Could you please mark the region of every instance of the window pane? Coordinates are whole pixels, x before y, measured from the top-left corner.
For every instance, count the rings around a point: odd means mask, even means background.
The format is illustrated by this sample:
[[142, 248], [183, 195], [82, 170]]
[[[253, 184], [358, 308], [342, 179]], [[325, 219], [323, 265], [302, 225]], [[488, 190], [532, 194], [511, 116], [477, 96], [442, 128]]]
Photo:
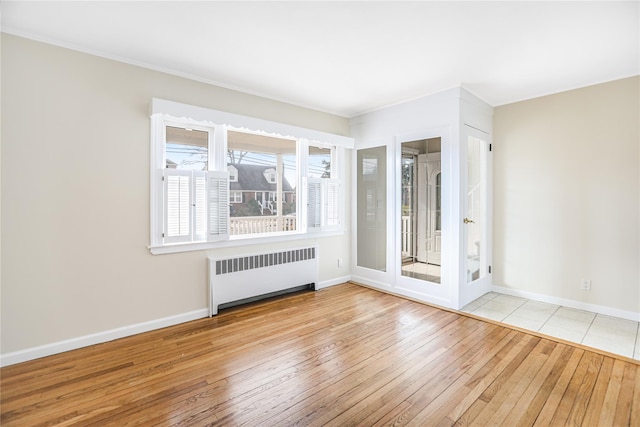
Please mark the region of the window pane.
[[481, 250], [484, 243], [484, 234], [485, 208], [484, 203], [486, 196], [486, 162], [487, 142], [469, 135], [467, 146], [467, 197], [465, 222], [467, 265], [467, 282], [470, 283], [483, 277], [487, 273], [485, 252]]
[[166, 144], [165, 148], [166, 168], [175, 169], [208, 170], [208, 132], [204, 131], [175, 127], [171, 126], [166, 126]]
[[402, 142], [402, 166], [401, 185], [402, 203], [400, 215], [401, 243], [400, 259], [401, 265], [401, 275], [434, 283], [441, 283], [441, 248], [442, 244], [440, 188], [441, 180], [441, 137]]
[[357, 157], [357, 265], [363, 267], [386, 272], [387, 235], [386, 230], [386, 146], [358, 150]]
[[329, 148], [325, 148], [310, 146], [308, 156], [308, 176], [311, 178], [332, 178], [331, 167], [332, 150]]
[[297, 229], [296, 207], [298, 174], [297, 169], [297, 141], [288, 139], [271, 137], [236, 131], [228, 131], [228, 142], [227, 165], [237, 171], [237, 180], [230, 183], [230, 190], [239, 196], [234, 196], [235, 203], [230, 208], [231, 235], [242, 235], [275, 232], [293, 231]]

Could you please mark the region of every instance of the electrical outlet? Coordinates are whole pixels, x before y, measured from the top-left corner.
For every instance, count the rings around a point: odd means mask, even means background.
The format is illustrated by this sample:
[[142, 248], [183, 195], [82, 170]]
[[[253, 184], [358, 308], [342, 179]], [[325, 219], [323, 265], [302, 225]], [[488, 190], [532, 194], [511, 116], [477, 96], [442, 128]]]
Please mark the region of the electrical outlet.
[[338, 258], [337, 260], [337, 264], [339, 268], [342, 267], [343, 267], [343, 262], [342, 258]]
[[587, 279], [582, 279], [581, 286], [581, 287], [583, 290], [590, 291], [591, 289], [591, 280]]

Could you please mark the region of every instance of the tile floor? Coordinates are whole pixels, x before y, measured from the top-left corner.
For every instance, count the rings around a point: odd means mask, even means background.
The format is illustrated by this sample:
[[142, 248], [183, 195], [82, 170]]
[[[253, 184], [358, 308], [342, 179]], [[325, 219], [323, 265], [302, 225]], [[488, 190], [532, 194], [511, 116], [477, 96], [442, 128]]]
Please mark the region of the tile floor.
[[464, 307], [462, 311], [511, 325], [600, 349], [605, 351], [640, 360], [640, 326], [639, 322], [622, 319], [517, 297], [491, 292], [481, 297]]

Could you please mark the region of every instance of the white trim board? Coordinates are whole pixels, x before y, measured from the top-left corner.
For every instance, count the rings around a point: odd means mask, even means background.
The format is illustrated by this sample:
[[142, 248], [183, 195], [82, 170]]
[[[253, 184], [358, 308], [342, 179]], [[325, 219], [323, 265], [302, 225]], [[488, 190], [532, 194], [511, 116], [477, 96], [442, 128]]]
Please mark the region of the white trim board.
[[633, 321], [640, 322], [640, 312], [636, 312], [618, 309], [610, 307], [557, 297], [525, 291], [509, 288], [493, 285], [491, 291], [512, 296], [520, 297], [575, 309], [589, 311], [595, 313]]
[[85, 347], [106, 342], [133, 335], [208, 317], [208, 309], [206, 308], [189, 312], [154, 320], [131, 325], [61, 341], [14, 352], [0, 355], [0, 367], [11, 365], [31, 360]]
[[316, 130], [258, 118], [231, 113], [157, 98], [151, 98], [150, 115], [167, 115], [171, 118], [185, 118], [208, 123], [212, 126], [219, 125], [225, 125], [240, 130], [244, 129], [268, 135], [290, 139], [305, 139], [311, 142], [316, 142], [330, 144], [349, 149], [353, 149], [355, 145], [355, 138]]

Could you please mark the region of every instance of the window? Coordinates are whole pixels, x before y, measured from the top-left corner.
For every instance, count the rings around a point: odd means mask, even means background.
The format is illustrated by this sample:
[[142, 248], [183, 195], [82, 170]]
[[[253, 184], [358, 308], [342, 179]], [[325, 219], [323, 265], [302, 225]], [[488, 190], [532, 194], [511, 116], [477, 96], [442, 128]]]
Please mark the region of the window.
[[268, 183], [276, 183], [277, 181], [277, 174], [275, 170], [271, 168], [268, 169], [264, 171], [264, 176]]
[[308, 149], [308, 184], [307, 225], [309, 231], [325, 231], [338, 228], [340, 224], [339, 219], [339, 205], [338, 200], [339, 186], [339, 182], [335, 177], [338, 173], [334, 170], [336, 162], [335, 160], [336, 150], [332, 147], [310, 145]]
[[210, 129], [204, 127], [196, 128], [174, 123], [166, 123], [164, 127], [164, 162], [165, 168], [162, 176], [164, 191], [164, 201], [163, 205], [164, 215], [162, 234], [165, 243], [181, 243], [207, 240], [207, 186], [207, 176]]
[[340, 162], [345, 148], [353, 148], [353, 139], [262, 120], [160, 100], [153, 99], [151, 122], [151, 253], [163, 253], [211, 248], [221, 244], [253, 243], [251, 239], [266, 236], [273, 240], [286, 236], [304, 235], [310, 232], [341, 231], [342, 215], [340, 200], [344, 200], [340, 185]]
[[208, 169], [208, 131], [171, 125], [167, 125], [165, 129], [166, 151], [166, 167], [172, 169], [183, 169], [204, 171]]
[[227, 154], [229, 163], [238, 171], [238, 184], [232, 184], [232, 189], [256, 193], [255, 199], [234, 207], [230, 217], [231, 236], [267, 233], [290, 233], [300, 230], [295, 199], [299, 177], [297, 166], [298, 152], [298, 140], [275, 137], [235, 130], [227, 130]]
[[230, 194], [230, 203], [242, 203], [243, 201], [242, 192], [240, 191], [231, 191]]

